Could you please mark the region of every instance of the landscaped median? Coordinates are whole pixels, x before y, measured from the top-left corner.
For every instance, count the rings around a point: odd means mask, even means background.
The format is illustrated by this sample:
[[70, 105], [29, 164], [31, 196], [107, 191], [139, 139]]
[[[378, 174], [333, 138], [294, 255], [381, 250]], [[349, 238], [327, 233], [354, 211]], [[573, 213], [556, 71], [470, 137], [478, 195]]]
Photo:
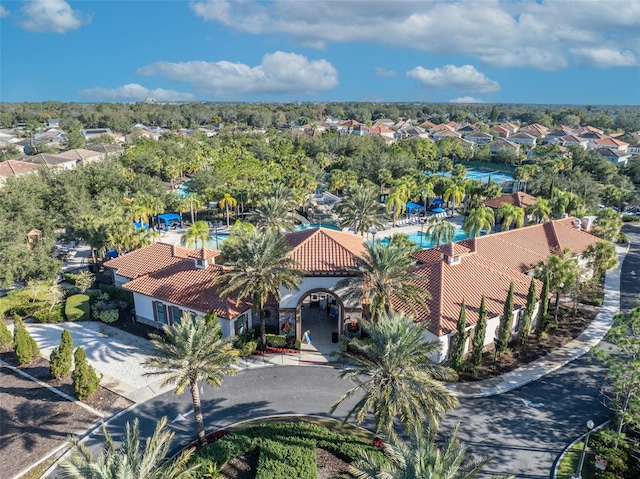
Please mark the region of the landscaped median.
[[[298, 417], [279, 417], [266, 420], [255, 421], [234, 426], [222, 433], [218, 432], [209, 436], [213, 442], [195, 452], [193, 461], [201, 465], [193, 475], [197, 479], [211, 477], [219, 477], [226, 479], [245, 477], [259, 477], [263, 479], [288, 478], [307, 479], [315, 479], [319, 477], [328, 477], [348, 471], [348, 464], [365, 451], [383, 460], [382, 453], [374, 446], [372, 434], [359, 428], [329, 419]], [[213, 471], [219, 471], [219, 476], [212, 476]], [[244, 472], [247, 476], [239, 476], [238, 471]]]

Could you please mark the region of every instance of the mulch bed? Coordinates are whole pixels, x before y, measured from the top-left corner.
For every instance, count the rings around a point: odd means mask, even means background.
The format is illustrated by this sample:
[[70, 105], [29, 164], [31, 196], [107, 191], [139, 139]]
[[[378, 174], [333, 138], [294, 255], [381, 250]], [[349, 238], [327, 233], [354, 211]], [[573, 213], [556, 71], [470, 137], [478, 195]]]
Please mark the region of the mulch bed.
[[[8, 352], [0, 353], [0, 359], [20, 369], [26, 373], [47, 384], [73, 397], [73, 391], [71, 375], [59, 380], [51, 378], [49, 374], [49, 361], [44, 358], [40, 357], [28, 365], [20, 366], [13, 352]], [[134, 403], [117, 394], [101, 386], [92, 397], [82, 402], [95, 409], [108, 417], [133, 404]]]
[[[259, 451], [256, 450], [246, 455], [235, 458], [230, 461], [221, 468], [220, 473], [223, 479], [256, 479], [259, 456]], [[316, 448], [316, 457], [318, 472], [318, 479], [330, 479], [336, 475], [346, 473], [349, 469], [349, 463], [341, 459], [332, 453], [322, 448]]]
[[475, 372], [467, 371], [459, 373], [459, 382], [472, 382], [492, 378], [514, 370], [546, 355], [563, 346], [579, 336], [597, 315], [599, 308], [584, 305], [580, 305], [575, 318], [571, 308], [561, 307], [558, 322], [554, 323], [551, 317], [545, 336], [538, 339], [533, 332], [527, 345], [523, 348], [519, 347], [515, 341], [510, 344], [512, 353], [499, 356], [495, 361], [493, 353], [485, 353], [482, 363]]

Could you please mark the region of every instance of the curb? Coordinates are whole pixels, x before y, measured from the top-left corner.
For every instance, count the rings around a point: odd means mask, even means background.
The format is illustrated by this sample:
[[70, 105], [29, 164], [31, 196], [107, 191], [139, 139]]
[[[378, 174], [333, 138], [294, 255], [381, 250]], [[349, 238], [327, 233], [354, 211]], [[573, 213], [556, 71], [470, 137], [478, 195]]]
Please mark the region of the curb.
[[[584, 433], [564, 448], [560, 455], [556, 458], [553, 469], [550, 476], [550, 479], [556, 479], [560, 463], [564, 457], [573, 446], [578, 442], [584, 439], [587, 433]], [[608, 420], [603, 423], [593, 428], [590, 432], [590, 434], [606, 427], [606, 426], [612, 421]]]

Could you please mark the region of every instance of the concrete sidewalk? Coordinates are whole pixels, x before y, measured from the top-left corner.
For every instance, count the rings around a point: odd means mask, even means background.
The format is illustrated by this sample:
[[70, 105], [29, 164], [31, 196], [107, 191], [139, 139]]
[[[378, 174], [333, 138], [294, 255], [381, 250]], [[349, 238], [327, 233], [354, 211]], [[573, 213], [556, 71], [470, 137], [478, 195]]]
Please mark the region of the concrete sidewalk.
[[457, 396], [463, 398], [473, 398], [497, 395], [517, 388], [532, 382], [555, 371], [563, 366], [587, 353], [603, 339], [612, 325], [613, 317], [620, 309], [620, 289], [621, 267], [629, 247], [615, 246], [618, 257], [618, 266], [606, 274], [604, 289], [604, 299], [602, 307], [596, 317], [580, 336], [559, 349], [530, 363], [522, 368], [506, 373], [499, 377], [471, 383], [457, 383], [448, 385], [449, 389]]

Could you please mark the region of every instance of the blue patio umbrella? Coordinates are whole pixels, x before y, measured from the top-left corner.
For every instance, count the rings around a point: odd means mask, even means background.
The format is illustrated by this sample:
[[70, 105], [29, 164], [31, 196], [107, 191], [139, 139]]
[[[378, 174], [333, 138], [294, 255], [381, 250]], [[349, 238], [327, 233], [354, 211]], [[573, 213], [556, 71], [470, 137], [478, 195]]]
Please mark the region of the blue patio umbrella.
[[440, 199], [441, 198], [436, 198], [431, 201], [432, 204], [436, 205], [440, 205], [444, 204], [444, 200]]
[[438, 207], [431, 210], [433, 211], [431, 212], [436, 213], [442, 213], [446, 211], [445, 209]]

